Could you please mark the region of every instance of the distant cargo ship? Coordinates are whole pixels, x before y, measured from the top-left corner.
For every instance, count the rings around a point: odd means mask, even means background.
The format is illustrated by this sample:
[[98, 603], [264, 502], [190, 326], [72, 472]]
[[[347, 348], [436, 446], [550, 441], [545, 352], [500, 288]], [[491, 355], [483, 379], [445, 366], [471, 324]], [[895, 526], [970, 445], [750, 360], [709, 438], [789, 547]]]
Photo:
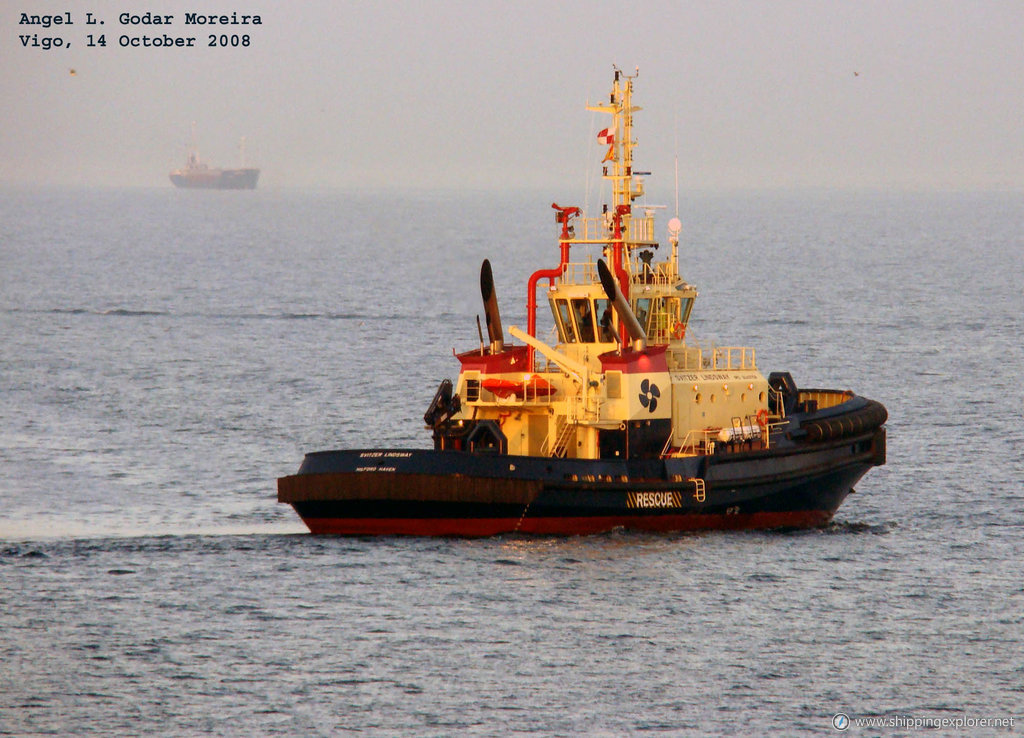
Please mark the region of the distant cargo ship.
[[251, 190], [256, 188], [260, 170], [256, 168], [244, 167], [244, 138], [242, 143], [243, 157], [243, 167], [235, 169], [226, 169], [210, 167], [200, 160], [195, 145], [191, 147], [185, 167], [172, 171], [169, 176], [173, 184], [179, 188], [202, 189], [247, 189]]

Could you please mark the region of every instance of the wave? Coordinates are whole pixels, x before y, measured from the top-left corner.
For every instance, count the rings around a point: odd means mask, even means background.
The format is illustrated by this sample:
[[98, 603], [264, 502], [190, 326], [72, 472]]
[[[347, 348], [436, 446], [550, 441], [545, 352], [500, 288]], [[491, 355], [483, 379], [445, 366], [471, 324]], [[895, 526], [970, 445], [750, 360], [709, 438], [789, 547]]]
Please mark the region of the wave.
[[169, 316], [173, 313], [161, 310], [118, 308], [102, 309], [83, 308], [75, 307], [73, 308], [14, 308], [4, 312], [11, 313], [53, 315], [81, 315], [127, 317], [136, 317]]
[[876, 524], [864, 522], [850, 521], [834, 521], [823, 529], [826, 533], [833, 534], [864, 534], [885, 535], [890, 533], [899, 526], [895, 521], [890, 521]]
[[194, 547], [203, 543], [215, 545], [219, 542], [230, 541], [232, 546], [245, 546], [245, 540], [272, 541], [280, 539], [309, 538], [308, 529], [299, 521], [258, 523], [217, 524], [193, 526], [184, 524], [160, 526], [112, 526], [103, 522], [54, 524], [50, 522], [0, 524], [0, 560], [7, 558], [48, 558], [69, 547], [79, 550], [94, 548], [98, 550], [122, 549]]
[[[14, 308], [2, 312], [21, 314], [76, 316], [121, 317], [166, 317], [186, 319], [264, 321], [303, 321], [307, 320], [344, 321], [406, 321], [420, 317], [408, 314], [375, 314], [359, 312], [293, 312], [289, 311], [273, 312], [236, 313], [226, 312], [187, 312], [177, 313], [165, 310], [121, 308], [99, 309], [77, 308], [50, 308], [46, 309]], [[439, 318], [452, 317], [441, 314]]]
[[124, 309], [119, 308], [103, 311], [97, 314], [108, 316], [137, 317], [162, 316], [170, 315], [170, 313], [163, 311], [139, 310]]

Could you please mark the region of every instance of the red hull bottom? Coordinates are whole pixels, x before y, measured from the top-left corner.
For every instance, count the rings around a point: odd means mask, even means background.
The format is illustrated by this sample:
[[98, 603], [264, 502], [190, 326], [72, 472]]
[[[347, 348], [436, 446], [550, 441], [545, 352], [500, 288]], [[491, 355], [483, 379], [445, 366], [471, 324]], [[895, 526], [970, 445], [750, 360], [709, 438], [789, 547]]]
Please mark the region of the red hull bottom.
[[521, 520], [514, 518], [311, 518], [303, 520], [314, 535], [375, 535], [469, 537], [483, 537], [509, 533], [549, 535], [590, 535], [621, 528], [633, 530], [659, 532], [713, 530], [748, 530], [786, 528], [811, 528], [825, 526], [832, 518], [833, 512], [819, 510], [781, 512], [763, 512], [729, 515], [697, 514], [642, 517], [633, 516], [525, 518]]

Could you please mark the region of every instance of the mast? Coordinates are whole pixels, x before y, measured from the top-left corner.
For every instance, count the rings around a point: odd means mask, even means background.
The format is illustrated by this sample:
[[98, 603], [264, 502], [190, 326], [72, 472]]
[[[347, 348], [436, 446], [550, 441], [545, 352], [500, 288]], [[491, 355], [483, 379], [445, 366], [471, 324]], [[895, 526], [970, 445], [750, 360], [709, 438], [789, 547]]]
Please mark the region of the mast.
[[[611, 183], [612, 197], [604, 202], [601, 214], [587, 215], [579, 208], [553, 204], [561, 231], [559, 236], [560, 260], [557, 267], [533, 272], [527, 286], [527, 334], [536, 339], [537, 286], [541, 280], [549, 282], [548, 298], [554, 311], [562, 308], [569, 299], [576, 305], [582, 299], [604, 299], [608, 286], [597, 279], [594, 261], [570, 261], [570, 249], [577, 247], [595, 247], [599, 249], [626, 303], [641, 316], [648, 344], [661, 345], [673, 340], [682, 340], [695, 289], [683, 283], [678, 274], [678, 235], [682, 226], [675, 217], [670, 225], [671, 253], [665, 260], [652, 261], [659, 244], [655, 232], [655, 210], [663, 206], [644, 205], [637, 212], [635, 201], [645, 195], [643, 176], [650, 173], [634, 171], [633, 150], [637, 143], [633, 137], [633, 114], [642, 109], [632, 103], [633, 82], [639, 74], [627, 75], [615, 66], [612, 90], [606, 101], [586, 106], [587, 110], [609, 114], [609, 124], [596, 135], [602, 146], [602, 177]], [[635, 343], [624, 320], [618, 320], [618, 342], [621, 347]], [[580, 334], [579, 347], [592, 342]], [[532, 346], [527, 356], [531, 367], [534, 356]], [[556, 323], [564, 327], [563, 319], [555, 315]], [[597, 287], [591, 293], [582, 288]]]
[[631, 104], [633, 81], [638, 75], [638, 70], [631, 77], [615, 67], [613, 87], [608, 104], [587, 106], [587, 110], [612, 114], [612, 124], [601, 132], [609, 147], [604, 159], [603, 178], [611, 181], [613, 189], [612, 210], [628, 217], [633, 200], [643, 195], [643, 186], [641, 181], [634, 182], [632, 168], [633, 148], [636, 144], [632, 137], [633, 113], [642, 109]]
[[[612, 181], [612, 211], [606, 214], [606, 218], [610, 218], [612, 241], [611, 263], [624, 297], [629, 300], [630, 289], [628, 243], [633, 230], [631, 226], [632, 202], [643, 193], [642, 181], [633, 181], [632, 152], [636, 143], [632, 137], [633, 113], [641, 109], [637, 106], [633, 106], [631, 101], [633, 81], [638, 75], [638, 67], [632, 76], [625, 74], [614, 66], [613, 88], [607, 104], [587, 106], [587, 110], [607, 113], [612, 116], [612, 124], [598, 134], [609, 147], [603, 161], [602, 178]], [[626, 328], [620, 324], [620, 337], [625, 344]]]
[[191, 127], [191, 136], [189, 148], [188, 161], [188, 165], [198, 165], [199, 161], [198, 152], [196, 141], [196, 122], [192, 120]]

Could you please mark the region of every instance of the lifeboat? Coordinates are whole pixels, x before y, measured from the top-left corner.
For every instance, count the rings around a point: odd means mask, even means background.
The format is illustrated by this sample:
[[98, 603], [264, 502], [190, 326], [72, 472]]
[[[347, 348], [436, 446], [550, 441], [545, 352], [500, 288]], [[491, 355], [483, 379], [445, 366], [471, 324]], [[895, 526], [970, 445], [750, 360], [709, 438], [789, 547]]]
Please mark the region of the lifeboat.
[[518, 399], [525, 399], [530, 397], [539, 398], [547, 398], [556, 393], [556, 387], [543, 378], [535, 375], [528, 375], [520, 381], [497, 378], [488, 378], [481, 381], [481, 387], [499, 397], [504, 398], [514, 397]]

